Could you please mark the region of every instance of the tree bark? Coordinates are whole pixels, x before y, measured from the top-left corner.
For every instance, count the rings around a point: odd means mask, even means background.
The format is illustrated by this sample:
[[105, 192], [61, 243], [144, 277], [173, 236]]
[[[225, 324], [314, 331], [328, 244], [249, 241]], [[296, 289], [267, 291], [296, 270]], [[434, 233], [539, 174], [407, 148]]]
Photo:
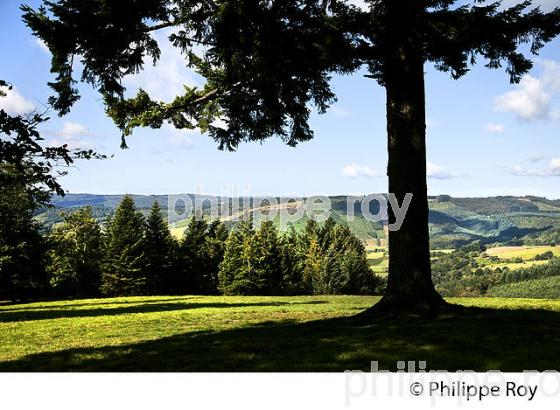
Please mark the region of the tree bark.
[[[448, 305], [436, 291], [432, 281], [431, 274], [429, 240], [426, 159], [425, 101], [424, 82], [424, 61], [422, 53], [422, 39], [415, 28], [422, 16], [412, 14], [407, 16], [396, 10], [400, 23], [391, 40], [390, 53], [386, 59], [385, 75], [388, 145], [388, 168], [389, 192], [395, 195], [401, 205], [407, 192], [413, 194], [411, 203], [400, 230], [389, 232], [389, 268], [387, 288], [380, 302], [365, 312], [392, 314], [409, 313], [430, 313], [440, 310]], [[393, 223], [395, 219], [394, 214], [389, 211], [389, 222]], [[407, 6], [408, 10], [414, 7]]]

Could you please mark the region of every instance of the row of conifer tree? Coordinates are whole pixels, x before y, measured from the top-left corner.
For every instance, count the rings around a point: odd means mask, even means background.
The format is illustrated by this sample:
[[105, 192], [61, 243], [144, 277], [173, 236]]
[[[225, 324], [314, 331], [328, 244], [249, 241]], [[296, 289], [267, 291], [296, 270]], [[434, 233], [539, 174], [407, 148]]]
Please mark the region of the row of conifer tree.
[[189, 294], [266, 295], [321, 294], [372, 294], [380, 291], [381, 281], [369, 269], [364, 245], [347, 227], [329, 219], [322, 224], [309, 220], [300, 234], [292, 227], [282, 234], [271, 221], [264, 221], [255, 228], [251, 218], [243, 220], [231, 229], [218, 220], [211, 222], [192, 216], [182, 238], [178, 240], [172, 236], [159, 205], [155, 202], [146, 217], [137, 210], [131, 197], [125, 196], [113, 215], [102, 227], [95, 219], [91, 207], [86, 207], [66, 214], [63, 221], [46, 234], [47, 249], [43, 275], [35, 274], [33, 297], [76, 297]]

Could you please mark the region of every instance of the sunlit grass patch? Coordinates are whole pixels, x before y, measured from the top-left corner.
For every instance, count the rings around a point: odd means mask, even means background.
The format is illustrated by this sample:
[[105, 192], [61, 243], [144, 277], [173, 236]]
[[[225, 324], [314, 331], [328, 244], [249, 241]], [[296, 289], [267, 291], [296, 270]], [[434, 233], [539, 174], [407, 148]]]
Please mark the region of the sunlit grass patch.
[[502, 259], [509, 259], [520, 258], [524, 260], [529, 260], [540, 254], [550, 251], [556, 256], [560, 256], [560, 246], [505, 246], [501, 247], [495, 247], [487, 249], [486, 252], [489, 256], [496, 256]]
[[234, 371], [245, 370], [340, 371], [348, 369], [369, 369], [371, 360], [376, 360], [386, 368], [393, 368], [398, 360], [426, 360], [429, 368], [483, 370], [495, 368], [505, 370], [560, 368], [560, 301], [550, 300], [483, 298], [457, 298], [449, 300], [471, 308], [460, 316], [447, 316], [436, 319], [417, 318], [356, 320], [353, 316], [376, 302], [379, 298], [364, 296], [236, 297], [208, 296], [155, 296], [44, 302], [0, 306], [0, 370], [161, 370], [193, 370]]

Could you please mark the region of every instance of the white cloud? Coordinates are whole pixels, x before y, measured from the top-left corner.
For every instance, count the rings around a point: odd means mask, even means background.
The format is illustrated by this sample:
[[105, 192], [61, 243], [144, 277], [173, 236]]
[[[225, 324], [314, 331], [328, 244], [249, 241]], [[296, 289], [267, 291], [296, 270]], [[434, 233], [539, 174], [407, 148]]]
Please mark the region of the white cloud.
[[427, 162], [427, 176], [428, 178], [439, 179], [449, 179], [457, 177], [458, 175], [450, 171], [445, 167], [439, 166], [434, 164], [430, 162]]
[[64, 122], [62, 129], [57, 133], [60, 137], [66, 140], [75, 139], [73, 138], [84, 136], [94, 136], [84, 125], [78, 123], [72, 122]]
[[[196, 145], [192, 139], [190, 135], [200, 135], [198, 130], [184, 130], [176, 129], [172, 126], [167, 124], [162, 127], [162, 129], [167, 131], [168, 137], [168, 143], [152, 151], [153, 155], [163, 155], [171, 153], [175, 153], [180, 150], [191, 150], [196, 148]], [[169, 157], [165, 160], [171, 160]]]
[[[383, 173], [372, 170], [370, 167], [357, 165], [355, 162], [351, 164], [346, 166], [342, 169], [342, 173], [344, 177], [351, 178], [356, 178], [360, 177], [371, 178], [382, 176]], [[446, 168], [441, 166], [436, 165], [430, 162], [427, 162], [427, 177], [434, 179], [449, 179], [454, 178], [460, 176], [457, 174], [452, 172]]]
[[167, 124], [163, 126], [163, 129], [168, 131], [169, 137], [169, 141], [173, 148], [174, 149], [191, 149], [195, 148], [195, 144], [191, 138], [191, 136], [199, 133], [200, 132], [196, 129], [191, 130], [187, 129], [176, 129], [171, 125]]
[[90, 149], [95, 150], [96, 146], [95, 142], [87, 139], [95, 136], [95, 134], [82, 124], [74, 122], [65, 121], [61, 129], [54, 133], [55, 138], [50, 140], [48, 144], [50, 146], [57, 146], [66, 145], [70, 149], [79, 149], [86, 150]]
[[495, 98], [494, 105], [495, 109], [499, 111], [514, 113], [521, 121], [534, 121], [548, 118], [550, 114], [550, 103], [551, 97], [544, 89], [542, 81], [529, 75], [525, 75], [521, 80], [516, 89], [505, 93]]
[[531, 162], [535, 163], [536, 162], [540, 162], [549, 158], [547, 155], [541, 154], [532, 154], [528, 157], [528, 161]]
[[560, 158], [554, 158], [550, 163], [550, 167], [551, 173], [555, 176], [560, 176]]
[[514, 165], [516, 166], [511, 167], [510, 172], [511, 175], [518, 176], [543, 176], [541, 171], [540, 171], [533, 169], [528, 169], [518, 165]]
[[29, 100], [22, 96], [18, 91], [16, 87], [12, 87], [11, 91], [8, 87], [0, 87], [0, 91], [5, 94], [4, 96], [0, 95], [0, 108], [10, 115], [23, 115], [29, 113], [35, 109], [35, 105]]
[[501, 133], [505, 131], [505, 127], [503, 124], [493, 123], [488, 123], [485, 127], [486, 131], [490, 132], [491, 133]]
[[48, 47], [45, 42], [41, 39], [39, 38], [35, 38], [35, 44], [45, 53], [50, 55], [51, 53]]
[[182, 94], [183, 90], [183, 85], [193, 86], [197, 85], [190, 70], [186, 66], [186, 61], [185, 56], [181, 54], [180, 50], [172, 45], [168, 39], [172, 31], [164, 31], [153, 34], [158, 43], [161, 51], [161, 56], [155, 67], [150, 57], [144, 58], [144, 69], [137, 74], [126, 76], [123, 80], [125, 87], [129, 88], [131, 92], [135, 92], [140, 88], [144, 89], [153, 99], [169, 102], [176, 96]]
[[548, 60], [541, 60], [540, 64], [543, 68], [543, 72], [541, 77], [542, 81], [546, 88], [551, 90], [555, 92], [560, 92], [560, 63], [554, 61]]
[[530, 169], [522, 167], [517, 165], [512, 167], [510, 170], [510, 174], [516, 176], [542, 177], [560, 177], [560, 158], [555, 158], [550, 161], [548, 166], [543, 169]]
[[[222, 117], [224, 118], [218, 118], [213, 121], [211, 125], [217, 128], [223, 129], [224, 130], [228, 130], [228, 122], [226, 117]], [[198, 132], [200, 132], [200, 131], [197, 127]]]
[[529, 75], [524, 76], [514, 90], [505, 93], [495, 98], [494, 103], [494, 108], [498, 111], [514, 113], [520, 121], [531, 122], [539, 120], [555, 119], [558, 115], [559, 111], [552, 106], [554, 98], [560, 93], [560, 64], [556, 62], [548, 60], [542, 60], [538, 63], [543, 69], [541, 76], [539, 78]]
[[366, 178], [372, 178], [380, 174], [374, 171], [370, 167], [366, 166], [361, 166], [353, 163], [346, 166], [342, 169], [342, 173], [344, 177], [351, 178], [365, 177]]

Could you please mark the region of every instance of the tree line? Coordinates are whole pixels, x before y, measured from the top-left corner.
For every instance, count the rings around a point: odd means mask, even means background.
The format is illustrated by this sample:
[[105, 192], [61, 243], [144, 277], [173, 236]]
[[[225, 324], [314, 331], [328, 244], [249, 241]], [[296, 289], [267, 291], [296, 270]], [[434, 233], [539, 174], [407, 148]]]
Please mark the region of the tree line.
[[103, 226], [94, 217], [91, 206], [64, 215], [63, 221], [44, 234], [40, 233], [38, 224], [29, 213], [22, 220], [26, 229], [19, 254], [4, 252], [0, 264], [0, 298], [13, 300], [49, 297], [78, 297], [191, 294], [263, 295], [328, 294], [374, 294], [382, 291], [383, 281], [369, 269], [364, 245], [349, 229], [330, 218], [322, 224], [310, 219], [300, 234], [292, 227], [285, 233], [281, 233], [271, 221], [264, 221], [256, 228], [251, 218], [247, 218], [231, 229], [219, 220], [209, 222], [193, 214], [181, 239], [172, 236], [158, 203], [154, 202], [147, 216], [138, 211], [131, 197], [125, 196], [115, 212]]

